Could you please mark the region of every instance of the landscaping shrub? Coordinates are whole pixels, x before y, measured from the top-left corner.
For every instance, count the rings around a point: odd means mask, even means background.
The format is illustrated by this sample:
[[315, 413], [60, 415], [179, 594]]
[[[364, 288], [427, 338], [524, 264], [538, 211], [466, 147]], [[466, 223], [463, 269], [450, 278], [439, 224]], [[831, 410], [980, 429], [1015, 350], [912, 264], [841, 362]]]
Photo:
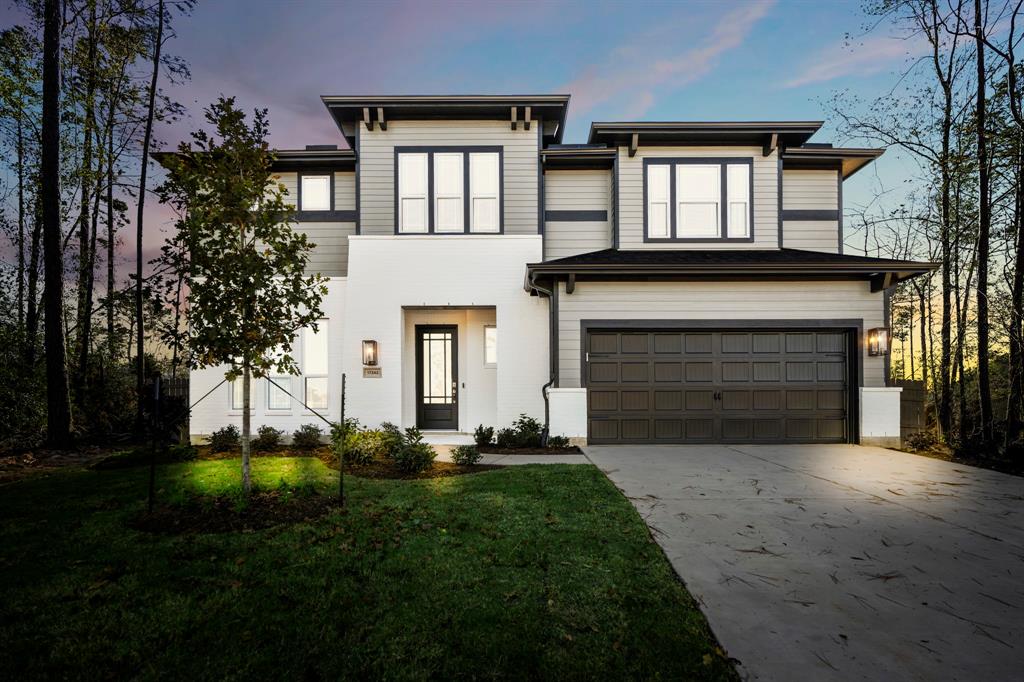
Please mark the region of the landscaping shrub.
[[238, 427], [232, 424], [212, 432], [209, 437], [209, 442], [212, 452], [226, 452], [240, 446], [240, 433]]
[[495, 443], [498, 448], [513, 448], [517, 446], [518, 439], [516, 431], [511, 428], [503, 428], [496, 431]]
[[567, 437], [558, 435], [556, 436], [550, 436], [548, 439], [548, 447], [557, 448], [567, 448], [571, 447], [570, 441]]
[[909, 434], [904, 441], [905, 446], [913, 450], [927, 450], [933, 447], [938, 442], [934, 432], [930, 430], [926, 430]]
[[474, 441], [478, 447], [490, 446], [494, 438], [494, 427], [486, 427], [481, 424], [474, 430]]
[[424, 442], [421, 432], [416, 427], [409, 427], [402, 436], [402, 445], [393, 456], [396, 466], [403, 471], [410, 473], [420, 473], [431, 466], [437, 454], [430, 445]]
[[452, 461], [458, 465], [473, 465], [480, 461], [481, 455], [478, 449], [475, 445], [461, 445], [452, 449], [451, 453]]
[[257, 436], [252, 441], [252, 447], [254, 451], [270, 451], [279, 447], [281, 443], [281, 439], [283, 435], [283, 431], [272, 427], [268, 425], [262, 425], [257, 431]]
[[188, 442], [181, 444], [175, 444], [171, 445], [167, 448], [166, 455], [168, 461], [177, 462], [183, 462], [192, 461], [196, 459], [198, 455], [198, 450]]
[[401, 449], [403, 442], [403, 435], [399, 427], [389, 422], [382, 422], [379, 429], [383, 439], [384, 456], [391, 458]]
[[516, 447], [527, 448], [540, 447], [543, 425], [536, 419], [525, 414], [521, 414], [513, 423], [513, 428], [515, 432]]
[[345, 459], [351, 463], [363, 465], [370, 463], [374, 458], [386, 456], [386, 449], [385, 438], [381, 431], [372, 430], [349, 432], [346, 442]]
[[293, 446], [299, 450], [313, 450], [320, 446], [323, 432], [321, 428], [314, 424], [304, 424], [293, 433], [292, 440]]

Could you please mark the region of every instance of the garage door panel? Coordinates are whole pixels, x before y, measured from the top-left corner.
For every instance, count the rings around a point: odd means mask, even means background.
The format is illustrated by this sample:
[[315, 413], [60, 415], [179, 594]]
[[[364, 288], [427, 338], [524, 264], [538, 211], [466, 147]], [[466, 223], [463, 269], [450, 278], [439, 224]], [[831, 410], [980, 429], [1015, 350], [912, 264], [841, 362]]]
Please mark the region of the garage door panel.
[[766, 331], [713, 331], [657, 330], [589, 333], [586, 345], [594, 356], [587, 361], [589, 436], [593, 443], [637, 442], [660, 443], [763, 442], [843, 442], [849, 439], [847, 383], [849, 368], [846, 355], [848, 338], [845, 332], [792, 330]]

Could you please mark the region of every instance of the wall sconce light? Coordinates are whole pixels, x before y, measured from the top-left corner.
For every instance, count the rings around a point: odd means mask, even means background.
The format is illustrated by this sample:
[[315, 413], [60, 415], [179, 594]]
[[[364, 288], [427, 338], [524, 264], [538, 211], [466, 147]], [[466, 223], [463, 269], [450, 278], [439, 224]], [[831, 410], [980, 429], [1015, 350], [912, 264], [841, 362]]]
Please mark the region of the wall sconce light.
[[883, 327], [879, 328], [873, 328], [868, 331], [867, 339], [868, 351], [869, 356], [877, 356], [888, 355], [890, 348], [890, 329]]
[[362, 361], [364, 366], [377, 366], [379, 362], [378, 342], [375, 340], [362, 340]]

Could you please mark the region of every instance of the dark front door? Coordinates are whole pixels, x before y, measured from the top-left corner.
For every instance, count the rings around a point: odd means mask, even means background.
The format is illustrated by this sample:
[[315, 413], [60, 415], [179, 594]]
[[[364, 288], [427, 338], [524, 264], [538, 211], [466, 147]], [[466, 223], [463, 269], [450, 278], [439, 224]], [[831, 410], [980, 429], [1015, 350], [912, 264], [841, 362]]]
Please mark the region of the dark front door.
[[664, 330], [652, 331], [600, 330], [587, 333], [585, 375], [588, 392], [589, 442], [594, 443], [759, 443], [848, 442], [850, 438], [848, 400], [850, 373], [848, 358], [848, 333], [841, 330]]
[[458, 415], [457, 392], [458, 383], [457, 366], [457, 327], [453, 325], [417, 325], [416, 330], [416, 371], [417, 427], [424, 429], [458, 430]]

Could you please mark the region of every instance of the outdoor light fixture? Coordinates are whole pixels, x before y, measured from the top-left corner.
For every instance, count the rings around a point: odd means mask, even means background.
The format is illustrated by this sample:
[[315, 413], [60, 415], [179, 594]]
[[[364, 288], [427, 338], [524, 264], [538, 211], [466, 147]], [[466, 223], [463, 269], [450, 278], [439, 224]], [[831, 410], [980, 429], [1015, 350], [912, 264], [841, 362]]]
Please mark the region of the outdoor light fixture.
[[869, 356], [873, 356], [888, 355], [890, 347], [889, 340], [890, 330], [885, 327], [869, 329], [867, 337], [868, 352]]
[[379, 362], [378, 343], [376, 340], [362, 340], [362, 361], [365, 366], [377, 366]]

